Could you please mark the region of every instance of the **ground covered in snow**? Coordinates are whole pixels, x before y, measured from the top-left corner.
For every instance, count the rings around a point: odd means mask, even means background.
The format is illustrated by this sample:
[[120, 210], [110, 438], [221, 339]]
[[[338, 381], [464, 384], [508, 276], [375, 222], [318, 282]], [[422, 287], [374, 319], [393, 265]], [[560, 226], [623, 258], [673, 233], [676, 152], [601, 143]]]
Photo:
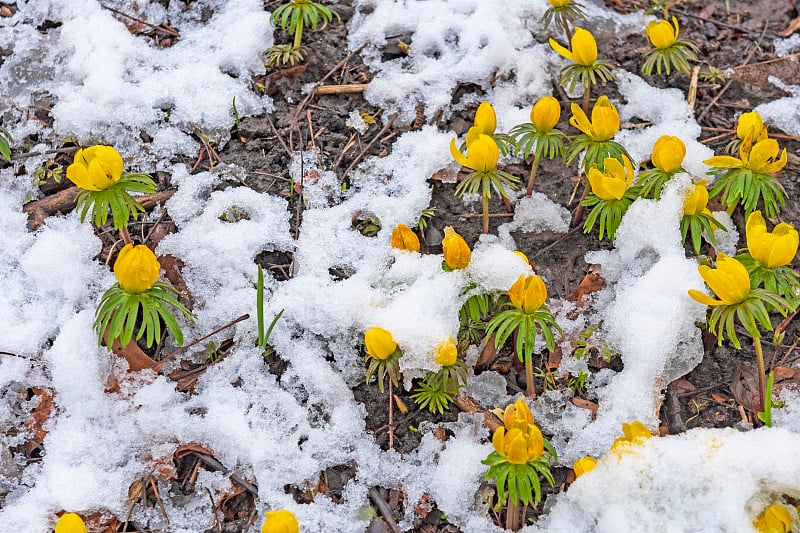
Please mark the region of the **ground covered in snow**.
[[[258, 531], [266, 510], [288, 508], [298, 517], [302, 531], [500, 532], [502, 521], [482, 460], [492, 451], [486, 411], [507, 404], [525, 391], [525, 373], [508, 348], [496, 352], [479, 343], [463, 351], [470, 374], [462, 398], [442, 415], [418, 409], [409, 395], [417, 379], [437, 368], [432, 354], [441, 340], [457, 336], [466, 287], [505, 291], [528, 267], [512, 250], [522, 250], [547, 283], [553, 309], [565, 333], [554, 354], [538, 346], [534, 416], [560, 455], [542, 505], [528, 511], [529, 531], [751, 531], [754, 518], [769, 504], [800, 499], [800, 372], [797, 323], [789, 321], [782, 345], [765, 344], [766, 363], [777, 371], [775, 427], [752, 429], [753, 349], [748, 339], [738, 352], [699, 329], [707, 311], [686, 293], [703, 285], [691, 253], [681, 245], [678, 225], [684, 192], [735, 136], [736, 116], [756, 108], [790, 156], [780, 178], [790, 197], [780, 218], [800, 224], [800, 84], [799, 39], [782, 34], [800, 14], [790, 1], [718, 2], [672, 1], [682, 34], [700, 45], [704, 73], [719, 68], [719, 76], [701, 77], [694, 101], [685, 74], [641, 78], [647, 3], [584, 0], [601, 55], [619, 67], [615, 81], [592, 92], [610, 96], [624, 125], [617, 137], [638, 163], [649, 158], [653, 142], [663, 134], [680, 135], [688, 148], [683, 173], [657, 201], [637, 200], [623, 221], [615, 244], [572, 228], [577, 169], [544, 160], [533, 197], [504, 203], [495, 194], [489, 235], [480, 235], [480, 202], [454, 198], [459, 169], [448, 152], [451, 138], [466, 133], [481, 100], [493, 102], [501, 133], [526, 120], [533, 101], [551, 93], [563, 103], [559, 128], [570, 134], [568, 95], [556, 82], [564, 60], [550, 49], [541, 20], [546, 0], [343, 0], [331, 5], [342, 17], [325, 30], [305, 33], [308, 60], [296, 67], [266, 71], [262, 52], [290, 38], [269, 25], [269, 15], [281, 2], [253, 0], [20, 0], [0, 5], [0, 123], [14, 137], [12, 162], [0, 164], [0, 531], [50, 532], [60, 511], [80, 513], [93, 531]], [[129, 169], [153, 174], [159, 188], [129, 232], [163, 258], [164, 277], [181, 290], [197, 321], [182, 324], [189, 348], [180, 352], [169, 337], [155, 349], [112, 352], [99, 345], [92, 325], [97, 301], [115, 279], [110, 269], [120, 244], [110, 225], [95, 230], [72, 210], [76, 193], [63, 173], [77, 147], [100, 143], [116, 146]], [[389, 447], [388, 395], [365, 381], [363, 332], [376, 324], [391, 331], [402, 349], [403, 387], [394, 391], [393, 448]], [[474, 254], [462, 271], [442, 271], [441, 242], [446, 225], [464, 235]], [[623, 423], [642, 420], [656, 436], [625, 457], [606, 453]], [[422, 255], [392, 250], [389, 235], [399, 222], [413, 227], [428, 208], [436, 208], [421, 234]], [[281, 312], [265, 353], [256, 346], [256, 264], [264, 267], [266, 320]], [[731, 253], [744, 244], [742, 215], [737, 213], [719, 249]], [[586, 454], [601, 458], [595, 471], [574, 481], [572, 462]], [[531, 163], [506, 157], [503, 169], [525, 179]], [[365, 86], [355, 92], [311, 93], [319, 85]]]

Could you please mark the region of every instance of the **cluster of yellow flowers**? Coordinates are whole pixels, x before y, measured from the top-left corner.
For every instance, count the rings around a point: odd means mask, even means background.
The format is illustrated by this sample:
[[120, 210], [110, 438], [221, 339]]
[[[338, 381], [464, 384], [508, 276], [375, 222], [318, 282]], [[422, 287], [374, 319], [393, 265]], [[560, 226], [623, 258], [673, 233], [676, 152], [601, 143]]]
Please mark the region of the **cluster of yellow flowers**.
[[532, 413], [524, 401], [520, 398], [514, 403], [507, 406], [503, 413], [503, 425], [494, 432], [492, 442], [494, 450], [509, 463], [519, 465], [524, 465], [539, 459], [544, 453], [544, 439], [540, 429], [536, 426]]

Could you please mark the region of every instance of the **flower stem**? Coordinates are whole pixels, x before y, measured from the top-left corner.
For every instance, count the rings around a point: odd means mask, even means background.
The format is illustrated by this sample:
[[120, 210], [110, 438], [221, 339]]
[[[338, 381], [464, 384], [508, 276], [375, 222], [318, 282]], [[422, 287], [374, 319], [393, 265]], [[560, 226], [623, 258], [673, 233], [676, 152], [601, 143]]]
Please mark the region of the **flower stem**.
[[482, 233], [487, 234], [489, 233], [489, 196], [485, 192], [482, 196], [482, 211], [483, 229]]
[[394, 440], [393, 421], [393, 385], [392, 380], [393, 379], [389, 378], [388, 395], [389, 402], [388, 409], [388, 429], [389, 449], [393, 449]]
[[571, 47], [571, 32], [569, 26], [569, 24], [566, 19], [562, 17], [561, 19], [561, 23], [563, 28], [565, 32], [566, 39], [566, 43]]
[[759, 407], [758, 411], [759, 413], [764, 411], [767, 399], [766, 398], [766, 380], [765, 365], [760, 337], [760, 336], [753, 337], [753, 338], [758, 368], [759, 388]]
[[526, 390], [526, 392], [529, 398], [534, 399], [536, 398], [536, 393], [534, 385], [534, 379], [532, 361], [532, 355], [525, 360]]
[[519, 503], [514, 503], [509, 500], [507, 505], [506, 516], [506, 529], [513, 531], [519, 531]]
[[590, 93], [591, 86], [587, 85], [584, 89], [583, 102], [582, 107], [584, 112], [587, 114], [589, 113], [589, 109]]
[[303, 17], [301, 17], [297, 24], [294, 36], [294, 45], [293, 45], [295, 49], [299, 49], [301, 44], [301, 40], [303, 28]]
[[538, 170], [540, 159], [538, 156], [534, 156], [534, 160], [529, 179], [526, 194], [527, 197], [531, 197], [532, 195], [535, 180]]
[[127, 227], [122, 227], [120, 230], [120, 236], [125, 244], [132, 244], [132, 240], [128, 230]]

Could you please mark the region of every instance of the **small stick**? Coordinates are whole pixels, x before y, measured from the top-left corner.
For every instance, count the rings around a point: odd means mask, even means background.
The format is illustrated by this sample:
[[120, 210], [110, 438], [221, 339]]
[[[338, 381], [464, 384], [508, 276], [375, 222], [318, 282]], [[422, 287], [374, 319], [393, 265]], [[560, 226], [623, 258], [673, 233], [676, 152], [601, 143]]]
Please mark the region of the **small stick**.
[[687, 101], [691, 109], [693, 110], [695, 106], [699, 76], [700, 66], [694, 66], [692, 69], [690, 85], [687, 98]]
[[369, 84], [363, 83], [358, 83], [356, 84], [332, 85], [321, 85], [317, 86], [314, 92], [318, 95], [349, 94], [350, 93], [362, 93]]
[[[483, 217], [483, 214], [479, 213], [471, 213], [467, 214], [463, 214], [457, 215], [461, 218], [476, 218]], [[491, 213], [487, 216], [492, 218], [499, 217], [512, 217], [515, 215], [512, 213]]]
[[[366, 44], [366, 42], [354, 51], [348, 52], [346, 56], [322, 77], [317, 83], [317, 87], [329, 78], [338, 70], [346, 64], [354, 53], [359, 53]], [[303, 110], [310, 100], [316, 94], [316, 90], [311, 90], [300, 103], [295, 111], [295, 120], [300, 117], [300, 112]]]
[[242, 321], [250, 318], [250, 314], [245, 314], [226, 324], [206, 335], [194, 341], [179, 348], [168, 355], [158, 363], [155, 367], [156, 372], [160, 372], [167, 361], [176, 355], [183, 352], [189, 348], [234, 325]]
[[392, 515], [392, 511], [389, 505], [380, 495], [376, 487], [370, 488], [368, 493], [369, 497], [378, 509], [389, 528], [393, 533], [401, 533], [401, 531], [397, 524], [396, 524]]
[[389, 401], [388, 414], [388, 430], [389, 448], [393, 450], [394, 440], [393, 413], [393, 386], [392, 379], [390, 376], [389, 381], [389, 392], [388, 397]]
[[800, 52], [796, 53], [790, 54], [789, 55], [753, 63], [738, 65], [733, 67], [734, 70], [737, 70], [749, 67], [768, 64], [785, 60], [791, 58], [795, 57], [800, 56]]
[[398, 117], [398, 113], [394, 113], [389, 119], [382, 129], [380, 130], [370, 142], [351, 163], [342, 175], [342, 181], [346, 177], [356, 164], [357, 164], [379, 139], [393, 124]]
[[157, 31], [161, 31], [175, 37], [180, 37], [179, 31], [163, 26], [158, 26], [147, 22], [141, 19], [134, 17], [123, 12], [115, 9], [104, 4], [101, 4], [101, 7], [116, 14], [147, 26]]

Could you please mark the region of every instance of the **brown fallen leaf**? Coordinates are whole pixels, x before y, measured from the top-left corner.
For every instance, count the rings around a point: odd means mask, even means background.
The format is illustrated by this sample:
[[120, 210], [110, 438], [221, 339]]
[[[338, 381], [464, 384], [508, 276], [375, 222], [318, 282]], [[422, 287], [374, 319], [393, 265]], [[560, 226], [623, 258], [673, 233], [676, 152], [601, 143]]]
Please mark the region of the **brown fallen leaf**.
[[787, 27], [783, 30], [777, 33], [778, 36], [783, 37], [788, 37], [792, 35], [792, 34], [800, 29], [800, 17], [796, 17], [790, 21]]
[[721, 403], [725, 403], [732, 398], [724, 394], [716, 392], [712, 392], [714, 393], [711, 393], [711, 397], [716, 401]]
[[158, 260], [165, 275], [175, 289], [179, 291], [180, 295], [179, 300], [191, 311], [193, 308], [194, 301], [188, 286], [185, 281], [182, 272], [183, 262], [178, 258], [170, 254], [159, 256]]
[[759, 383], [757, 371], [751, 366], [747, 366], [737, 363], [733, 373], [730, 388], [734, 398], [739, 404], [752, 411], [757, 410], [760, 404], [759, 395]]
[[776, 365], [771, 368], [771, 370], [774, 374], [774, 382], [778, 382], [782, 381], [791, 380], [795, 377], [797, 373], [797, 369], [789, 367]]
[[475, 364], [475, 368], [484, 368], [488, 367], [496, 354], [497, 350], [495, 347], [495, 336], [493, 333], [486, 341], [486, 343], [479, 356]]
[[599, 272], [592, 271], [594, 272], [589, 272], [579, 284], [577, 288], [566, 297], [567, 301], [575, 302], [579, 308], [584, 307], [587, 297], [592, 294], [601, 290], [605, 287], [605, 281]]
[[598, 408], [598, 403], [594, 402], [577, 397], [573, 397], [571, 401], [576, 407], [589, 410], [593, 419], [597, 418], [596, 417]]
[[180, 445], [173, 454], [175, 458], [179, 459], [191, 453], [197, 453], [209, 456], [213, 456], [213, 452], [209, 449], [198, 444], [194, 443], [187, 443], [189, 444]]
[[696, 390], [696, 386], [684, 378], [679, 378], [670, 383], [670, 387], [674, 389], [676, 393], [681, 394], [690, 393]]
[[493, 432], [498, 428], [504, 424], [498, 417], [478, 403], [474, 398], [465, 395], [461, 395], [454, 398], [453, 401], [457, 408], [464, 412], [475, 413], [480, 413], [484, 415], [483, 424]]
[[123, 348], [118, 339], [112, 343], [111, 351], [116, 355], [126, 360], [129, 365], [128, 372], [135, 372], [147, 369], [155, 369], [157, 363], [145, 353], [139, 347], [134, 341], [130, 342]]
[[52, 390], [47, 388], [33, 387], [32, 390], [35, 396], [39, 396], [39, 401], [33, 410], [27, 424], [27, 430], [31, 438], [25, 444], [28, 454], [32, 453], [36, 450], [41, 448], [47, 433], [44, 427], [52, 412], [54, 405], [54, 400]]

